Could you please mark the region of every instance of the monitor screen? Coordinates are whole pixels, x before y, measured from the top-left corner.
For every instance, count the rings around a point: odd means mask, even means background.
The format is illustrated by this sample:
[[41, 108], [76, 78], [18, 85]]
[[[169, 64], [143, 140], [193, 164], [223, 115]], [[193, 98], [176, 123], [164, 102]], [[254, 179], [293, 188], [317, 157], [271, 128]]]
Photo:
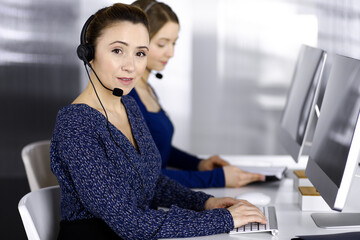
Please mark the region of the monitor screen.
[[351, 183], [358, 166], [360, 148], [359, 135], [360, 128], [359, 124], [360, 98], [360, 61], [342, 56], [335, 56], [331, 70], [322, 104], [321, 113], [317, 123], [306, 169], [306, 175], [320, 194], [331, 208], [335, 210], [341, 211], [345, 204], [350, 188]]
[[315, 104], [317, 100], [319, 92], [318, 90], [322, 79], [322, 73], [324, 68], [327, 55], [325, 51], [318, 48], [303, 45], [300, 50], [292, 80], [288, 93], [286, 104], [283, 111], [278, 132], [280, 142], [287, 152], [288, 152], [296, 162], [304, 151], [306, 140], [308, 143], [312, 135], [317, 119], [315, 113]]

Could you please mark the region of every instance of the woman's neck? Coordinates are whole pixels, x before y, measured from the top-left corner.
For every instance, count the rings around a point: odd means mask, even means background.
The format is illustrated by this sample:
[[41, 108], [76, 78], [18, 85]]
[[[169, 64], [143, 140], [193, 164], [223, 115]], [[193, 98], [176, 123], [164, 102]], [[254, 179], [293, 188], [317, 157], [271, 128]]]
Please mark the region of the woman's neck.
[[148, 81], [150, 73], [151, 73], [151, 69], [150, 69], [146, 67], [146, 68], [142, 77], [143, 78], [147, 81]]
[[[118, 97], [113, 95], [106, 89], [99, 85], [95, 86], [96, 88], [96, 94], [90, 82], [87, 87], [84, 90], [74, 102], [75, 103], [84, 103], [100, 111], [101, 112], [103, 112], [103, 109], [100, 103], [101, 100], [101, 102], [103, 106], [108, 111], [115, 111], [119, 109], [119, 104], [121, 108], [121, 97]], [[98, 96], [100, 100], [99, 102]]]
[[139, 82], [136, 86], [137, 87], [144, 88], [148, 88], [149, 75], [150, 75], [151, 70], [147, 68], [146, 67], [146, 71], [145, 69], [143, 76], [142, 74], [141, 79]]

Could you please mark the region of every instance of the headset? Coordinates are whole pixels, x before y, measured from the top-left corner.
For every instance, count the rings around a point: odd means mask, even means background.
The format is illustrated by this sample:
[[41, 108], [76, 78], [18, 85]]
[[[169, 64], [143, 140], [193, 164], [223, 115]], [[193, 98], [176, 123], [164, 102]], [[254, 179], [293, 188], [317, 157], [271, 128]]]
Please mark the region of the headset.
[[90, 64], [89, 62], [94, 58], [94, 54], [95, 52], [94, 47], [92, 44], [86, 43], [86, 34], [88, 27], [93, 19], [94, 19], [95, 15], [91, 15], [87, 20], [84, 25], [81, 31], [80, 40], [80, 44], [77, 48], [77, 56], [78, 56], [80, 60], [85, 61], [83, 62], [89, 66]]
[[[103, 84], [92, 67], [90, 63], [90, 61], [94, 59], [95, 51], [94, 47], [93, 45], [86, 42], [86, 33], [89, 26], [91, 22], [95, 17], [95, 15], [91, 15], [87, 20], [84, 25], [81, 31], [80, 40], [80, 44], [77, 48], [77, 55], [79, 59], [83, 61], [86, 69], [87, 71], [86, 65], [90, 67], [90, 68], [94, 73], [96, 77], [102, 86], [106, 89], [110, 91], [112, 91], [113, 95], [120, 97], [123, 95], [123, 90], [119, 88], [110, 89]], [[89, 76], [90, 82], [91, 80]]]
[[97, 98], [101, 106], [104, 111], [107, 122], [107, 128], [112, 140], [115, 144], [124, 154], [130, 163], [137, 173], [140, 179], [141, 183], [144, 200], [148, 204], [142, 177], [139, 171], [130, 158], [117, 142], [115, 140], [112, 134], [110, 129], [108, 116], [104, 106], [103, 105], [92, 81], [87, 68], [86, 65], [93, 71], [96, 77], [103, 87], [108, 90], [112, 92], [114, 96], [121, 97], [123, 94], [123, 90], [119, 88], [110, 89], [105, 86], [101, 81], [93, 68], [89, 62], [94, 59], [95, 49], [93, 45], [86, 42], [86, 33], [89, 26], [91, 22], [95, 17], [95, 15], [91, 15], [87, 20], [84, 25], [81, 31], [80, 40], [80, 44], [77, 48], [77, 54], [80, 60], [84, 62], [85, 69], [90, 82], [91, 83]]
[[[150, 8], [154, 5], [158, 3], [156, 1], [152, 1], [144, 10], [145, 13], [147, 13]], [[156, 78], [161, 79], [163, 78], [163, 75], [161, 73], [157, 72], [155, 75]], [[149, 71], [150, 73], [152, 72], [150, 71]]]

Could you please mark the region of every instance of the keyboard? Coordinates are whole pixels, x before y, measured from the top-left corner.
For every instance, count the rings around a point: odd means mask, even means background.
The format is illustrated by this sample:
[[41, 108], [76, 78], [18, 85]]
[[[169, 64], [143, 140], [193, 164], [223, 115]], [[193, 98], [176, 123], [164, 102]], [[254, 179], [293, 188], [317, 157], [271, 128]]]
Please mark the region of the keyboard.
[[263, 207], [259, 207], [260, 210], [262, 210], [267, 220], [267, 224], [253, 223], [249, 223], [243, 226], [233, 229], [229, 234], [251, 233], [262, 232], [270, 232], [273, 236], [277, 236], [278, 234], [278, 228], [276, 214], [275, 207], [271, 206], [265, 206]]

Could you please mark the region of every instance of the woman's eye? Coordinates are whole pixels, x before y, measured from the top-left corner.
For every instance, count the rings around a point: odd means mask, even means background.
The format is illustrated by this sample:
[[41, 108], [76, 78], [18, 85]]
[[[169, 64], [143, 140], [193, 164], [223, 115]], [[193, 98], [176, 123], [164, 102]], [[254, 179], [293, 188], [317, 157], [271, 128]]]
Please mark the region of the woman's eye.
[[122, 53], [121, 49], [113, 49], [112, 52], [116, 53], [114, 54], [118, 54]]
[[162, 48], [166, 46], [163, 44], [158, 44], [158, 47]]
[[146, 53], [144, 52], [139, 52], [138, 51], [137, 56], [141, 57], [145, 57], [146, 55]]

